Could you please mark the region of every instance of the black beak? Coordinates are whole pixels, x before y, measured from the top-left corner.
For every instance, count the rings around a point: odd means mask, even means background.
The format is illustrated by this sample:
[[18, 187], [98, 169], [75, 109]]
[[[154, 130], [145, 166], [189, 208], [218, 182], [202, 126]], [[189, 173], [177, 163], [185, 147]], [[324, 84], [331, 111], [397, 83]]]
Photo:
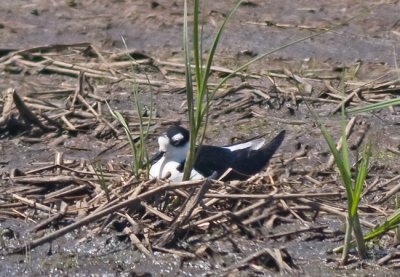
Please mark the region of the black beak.
[[151, 165], [152, 165], [158, 161], [158, 160], [162, 158], [165, 153], [166, 152], [160, 151], [158, 152], [150, 158], [149, 163]]

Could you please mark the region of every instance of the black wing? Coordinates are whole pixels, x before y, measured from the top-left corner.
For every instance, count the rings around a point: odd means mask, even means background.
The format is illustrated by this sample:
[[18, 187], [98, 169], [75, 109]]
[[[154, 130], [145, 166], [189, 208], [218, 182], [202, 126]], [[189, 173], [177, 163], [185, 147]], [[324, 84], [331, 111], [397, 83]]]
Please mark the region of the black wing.
[[[233, 155], [230, 150], [225, 148], [207, 145], [203, 145], [198, 149], [199, 153], [194, 165], [194, 169], [202, 175], [208, 177], [216, 173], [215, 179], [216, 178], [220, 177], [225, 171], [231, 167], [233, 160]], [[182, 172], [184, 167], [184, 160], [178, 169]]]
[[267, 144], [260, 148], [255, 150], [247, 148], [245, 149], [237, 150], [233, 152], [234, 157], [233, 161], [231, 165], [233, 170], [224, 180], [244, 180], [257, 173], [263, 169], [266, 166], [273, 155], [280, 146], [284, 139], [285, 135], [285, 131], [281, 131], [280, 133]]
[[[262, 170], [267, 164], [281, 144], [285, 135], [285, 131], [281, 131], [278, 135], [267, 144], [258, 149], [254, 150], [248, 148], [232, 151], [227, 148], [205, 145], [200, 146], [199, 153], [194, 166], [194, 169], [201, 174], [208, 177], [216, 173], [215, 178], [217, 179], [222, 175], [230, 168], [232, 169], [223, 179], [224, 181], [235, 180], [245, 180]], [[184, 160], [179, 167], [178, 170], [182, 172], [184, 168]]]

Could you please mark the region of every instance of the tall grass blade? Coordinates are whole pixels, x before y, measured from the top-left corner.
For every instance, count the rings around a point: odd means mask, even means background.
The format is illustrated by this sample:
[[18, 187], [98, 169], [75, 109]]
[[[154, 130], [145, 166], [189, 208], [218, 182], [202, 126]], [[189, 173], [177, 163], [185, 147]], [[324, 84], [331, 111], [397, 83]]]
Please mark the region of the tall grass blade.
[[[203, 67], [201, 51], [202, 47], [199, 38], [199, 0], [194, 0], [193, 51], [195, 68], [196, 92], [196, 99], [194, 99], [194, 94], [191, 69], [190, 48], [188, 25], [188, 1], [184, 1], [184, 19], [183, 36], [184, 52], [185, 68], [186, 90], [190, 127], [190, 145], [184, 168], [183, 180], [186, 180], [190, 178], [190, 173], [193, 167], [194, 162], [196, 158], [196, 144], [199, 137], [199, 133], [202, 126], [206, 127], [208, 117], [210, 102], [210, 98], [208, 94], [208, 82], [215, 53], [222, 34], [226, 24], [244, 0], [239, 0], [225, 19], [215, 35], [209, 51], [205, 66]], [[196, 101], [196, 110], [194, 107], [194, 100]], [[201, 144], [204, 136], [201, 136], [200, 143]], [[204, 133], [206, 128], [205, 127], [203, 131]]]
[[[201, 41], [199, 39], [199, 12], [200, 14], [199, 7], [199, 2], [200, 1], [196, 0], [194, 2], [194, 6], [193, 33], [193, 55], [195, 67], [195, 76], [196, 80], [201, 80], [202, 76], [201, 72], [202, 68], [202, 55], [201, 50], [202, 50], [200, 46], [201, 45]], [[201, 89], [200, 87], [201, 83], [196, 81], [197, 89], [198, 93]]]
[[102, 167], [100, 163], [100, 161], [95, 168], [95, 170], [94, 170], [100, 184], [101, 189], [104, 191], [107, 201], [111, 201], [110, 195], [110, 191], [108, 187], [106, 178], [104, 176]]
[[393, 106], [400, 105], [400, 98], [394, 98], [396, 99], [385, 100], [378, 103], [370, 104], [366, 105], [362, 107], [352, 108], [354, 109], [349, 109], [345, 112], [349, 115], [353, 115], [361, 113], [370, 112], [383, 109], [388, 107]]
[[[336, 148], [336, 144], [333, 139], [331, 135], [327, 129], [321, 121], [319, 117], [312, 109], [308, 104], [306, 104], [318, 126], [324, 138], [327, 143], [331, 153], [334, 157], [335, 162], [338, 168], [344, 184], [346, 191], [347, 196], [349, 201], [353, 202], [352, 180], [351, 181], [350, 169], [345, 165], [349, 166], [349, 162], [345, 163], [342, 159], [342, 156]], [[346, 137], [344, 137], [344, 140], [346, 140]], [[343, 149], [343, 144], [342, 145], [342, 151]], [[342, 143], [344, 142], [342, 138]], [[344, 145], [347, 147], [347, 144]]]
[[187, 155], [184, 169], [183, 180], [188, 180], [190, 177], [190, 173], [193, 167], [195, 156], [195, 150], [196, 138], [194, 112], [194, 103], [192, 77], [191, 69], [190, 50], [190, 46], [188, 26], [188, 1], [186, 0], [184, 2], [184, 13], [183, 36], [184, 55], [185, 71], [186, 93], [188, 109], [188, 114], [190, 125], [190, 138], [189, 136], [190, 143], [189, 150]]
[[132, 172], [133, 170], [135, 176], [138, 177], [140, 168], [141, 168], [142, 162], [139, 158], [138, 154], [138, 150], [136, 145], [132, 138], [132, 134], [131, 133], [128, 125], [122, 114], [117, 111], [113, 111], [109, 105], [107, 101], [106, 103], [111, 114], [114, 118], [118, 120], [118, 121], [122, 126], [129, 143], [131, 149], [132, 157], [133, 155]]
[[[344, 109], [344, 105], [342, 105], [341, 108], [341, 118], [340, 122], [341, 126], [341, 161], [343, 164], [343, 168], [346, 172], [346, 175], [342, 177], [344, 178], [348, 178], [348, 180], [344, 180], [345, 186], [349, 186], [349, 190], [352, 191], [353, 190], [351, 176], [351, 168], [349, 155], [347, 139], [346, 130], [346, 123]], [[341, 91], [344, 91], [344, 75], [341, 82]], [[348, 204], [352, 203], [354, 201], [348, 201]], [[348, 206], [348, 207], [350, 211], [350, 206]], [[352, 199], [355, 196], [353, 195]]]
[[366, 178], [368, 173], [369, 161], [371, 154], [371, 144], [368, 143], [365, 147], [362, 153], [362, 158], [357, 171], [357, 176], [355, 181], [354, 194], [353, 192], [354, 197], [351, 209], [351, 213], [353, 216], [356, 215], [359, 203]]
[[[134, 78], [133, 89], [133, 94], [135, 102], [135, 108], [138, 115], [139, 123], [139, 143], [132, 145], [137, 150], [134, 152], [132, 152], [134, 160], [134, 173], [138, 178], [139, 170], [140, 168], [141, 170], [144, 164], [145, 166], [146, 179], [149, 175], [150, 164], [148, 162], [149, 160], [148, 153], [145, 142], [148, 136], [151, 124], [153, 112], [153, 94], [151, 89], [150, 92], [150, 103], [149, 118], [148, 122], [146, 126], [144, 126], [143, 117], [143, 110], [142, 106], [141, 95], [139, 91], [139, 87], [137, 83]], [[135, 59], [129, 54], [127, 54], [128, 59], [133, 62], [131, 65], [132, 72], [134, 72], [134, 65]], [[120, 37], [124, 45], [127, 52], [129, 49], [123, 36]], [[145, 72], [146, 79], [150, 88], [150, 80], [147, 74]], [[132, 136], [129, 129], [128, 130], [130, 135], [128, 138], [130, 145]], [[122, 114], [118, 119], [122, 126], [123, 124], [120, 120], [122, 118]]]

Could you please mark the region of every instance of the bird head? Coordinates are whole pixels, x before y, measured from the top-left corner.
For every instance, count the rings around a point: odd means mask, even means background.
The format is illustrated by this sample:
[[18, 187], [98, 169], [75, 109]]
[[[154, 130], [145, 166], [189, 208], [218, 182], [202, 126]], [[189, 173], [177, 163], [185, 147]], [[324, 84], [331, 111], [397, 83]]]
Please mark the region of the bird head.
[[172, 126], [167, 129], [167, 131], [158, 138], [159, 152], [165, 153], [166, 156], [174, 159], [185, 160], [187, 152], [189, 148], [189, 131], [182, 127], [178, 126]]

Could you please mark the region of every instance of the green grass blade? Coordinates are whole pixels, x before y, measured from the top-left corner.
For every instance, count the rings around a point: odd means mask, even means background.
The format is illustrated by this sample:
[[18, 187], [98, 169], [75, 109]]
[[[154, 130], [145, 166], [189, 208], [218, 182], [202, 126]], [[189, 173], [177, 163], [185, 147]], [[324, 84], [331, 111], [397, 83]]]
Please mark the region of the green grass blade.
[[343, 181], [348, 199], [348, 201], [352, 202], [353, 200], [352, 183], [351, 176], [349, 173], [350, 171], [343, 162], [341, 156], [339, 152], [336, 148], [336, 144], [333, 139], [331, 135], [327, 129], [322, 123], [319, 117], [318, 116], [310, 106], [306, 103], [307, 106], [318, 126], [324, 138], [327, 143], [330, 150], [330, 151], [334, 157], [335, 163], [338, 168]]
[[[341, 108], [341, 123], [340, 121], [341, 127], [341, 153], [343, 165], [345, 170], [346, 170], [347, 174], [346, 176], [350, 176], [350, 180], [344, 183], [347, 185], [352, 183], [351, 176], [351, 168], [349, 154], [349, 150], [347, 141], [346, 128], [346, 122], [345, 118], [344, 105], [342, 105]], [[343, 88], [344, 82], [344, 76], [342, 77], [341, 86], [341, 91], [344, 91], [344, 86]], [[353, 189], [352, 185], [350, 185], [349, 189], [353, 191]]]
[[396, 99], [392, 99], [379, 102], [380, 103], [369, 104], [365, 106], [361, 107], [353, 108], [354, 109], [349, 109], [345, 112], [349, 115], [353, 115], [361, 113], [374, 111], [378, 110], [392, 106], [400, 105], [400, 98], [394, 98]]
[[134, 161], [133, 166], [133, 171], [136, 177], [137, 176], [138, 176], [141, 163], [141, 160], [140, 162], [140, 166], [137, 160], [138, 157], [137, 152], [137, 148], [132, 138], [132, 134], [131, 133], [128, 125], [122, 114], [116, 111], [114, 112], [109, 105], [107, 101], [106, 103], [111, 114], [114, 118], [118, 120], [118, 121], [122, 126], [131, 148], [131, 152], [133, 156]]
[[386, 233], [386, 232], [399, 226], [400, 222], [400, 209], [398, 209], [391, 215], [390, 215], [384, 223], [378, 226], [369, 233], [363, 237], [366, 240], [370, 240], [382, 234]]
[[196, 126], [194, 115], [194, 94], [193, 89], [191, 68], [190, 51], [190, 46], [188, 26], [188, 2], [189, 1], [185, 0], [184, 5], [184, 12], [183, 35], [184, 56], [185, 70], [186, 92], [187, 103], [188, 107], [188, 114], [190, 125], [190, 138], [189, 136], [190, 143], [189, 150], [187, 155], [185, 164], [183, 177], [183, 181], [190, 179], [190, 173], [194, 163], [195, 155], [195, 145], [197, 136], [195, 130], [196, 130]]
[[371, 145], [367, 144], [364, 149], [362, 155], [362, 159], [358, 168], [355, 184], [353, 196], [353, 201], [351, 209], [351, 215], [354, 216], [357, 212], [358, 206], [361, 196], [365, 181], [368, 173], [369, 161], [371, 154]]
[[104, 191], [107, 201], [110, 202], [111, 200], [110, 195], [110, 191], [108, 187], [106, 178], [104, 176], [102, 167], [100, 161], [95, 168], [94, 166], [95, 170], [94, 171], [97, 177], [100, 184], [101, 189]]
[[349, 173], [349, 169], [346, 167], [346, 163], [343, 161], [339, 152], [336, 148], [336, 145], [332, 137], [329, 132], [324, 125], [321, 125], [320, 128], [323, 135], [335, 160], [335, 162], [339, 170], [346, 189], [347, 195], [350, 201], [352, 202], [353, 196], [352, 189], [351, 191], [352, 185], [351, 177]]
[[201, 43], [199, 40], [199, 2], [200, 1], [196, 0], [194, 2], [194, 11], [193, 32], [193, 51], [195, 67], [195, 73], [197, 87], [197, 91], [200, 91], [200, 82], [197, 81], [202, 79], [202, 67], [201, 69], [202, 64], [201, 49], [200, 45]]
[[[139, 86], [134, 78], [133, 89], [133, 94], [135, 101], [135, 107], [138, 114], [139, 122], [139, 142], [136, 148], [138, 153], [138, 154], [133, 155], [134, 159], [134, 165], [136, 169], [136, 173], [137, 175], [140, 168], [146, 167], [146, 177], [149, 178], [148, 153], [145, 142], [148, 136], [150, 129], [152, 117], [153, 105], [153, 94], [151, 89], [150, 102], [150, 106], [149, 119], [146, 128], [144, 127], [143, 122], [143, 114], [142, 107], [141, 103], [142, 103], [139, 91]], [[121, 38], [125, 47], [127, 51], [129, 50], [125, 40], [123, 36]], [[134, 63], [135, 59], [131, 55], [127, 54], [128, 59]], [[145, 73], [146, 78], [148, 82], [150, 88], [150, 83], [149, 76]], [[134, 72], [134, 66], [132, 63], [131, 66], [132, 72]]]
[[192, 122], [193, 118], [193, 96], [192, 75], [191, 71], [190, 50], [189, 42], [188, 25], [188, 19], [187, 0], [185, 0], [184, 7], [184, 18], [183, 35], [184, 55], [185, 71], [186, 91], [187, 101], [189, 116], [189, 121]]
[[214, 37], [204, 68], [202, 66], [202, 62], [199, 38], [199, 0], [194, 0], [194, 16], [193, 39], [193, 46], [195, 69], [196, 84], [197, 88], [196, 97], [196, 112], [194, 108], [194, 94], [192, 81], [190, 57], [189, 44], [188, 21], [187, 15], [188, 13], [188, 1], [185, 1], [184, 6], [184, 19], [183, 36], [185, 63], [185, 69], [187, 96], [190, 126], [190, 145], [188, 154], [186, 160], [183, 180], [188, 180], [192, 166], [196, 157], [195, 149], [195, 145], [198, 138], [199, 132], [202, 126], [206, 115], [208, 115], [209, 104], [208, 89], [207, 85], [215, 52], [226, 24], [240, 5], [243, 0], [238, 1], [225, 19]]
[[[394, 213], [387, 218], [384, 223], [375, 227], [375, 228], [363, 237], [365, 241], [371, 240], [383, 234], [384, 234], [390, 230], [397, 228], [400, 224], [400, 209], [396, 209]], [[345, 246], [340, 246], [342, 247], [335, 248], [332, 252], [337, 252], [341, 251], [344, 247]]]
[[340, 158], [343, 165], [343, 168], [346, 172], [346, 178], [349, 177], [350, 179], [345, 181], [346, 186], [347, 185], [350, 184], [350, 189], [353, 189], [351, 179], [351, 169], [349, 155], [348, 148], [347, 137], [344, 129], [343, 128], [341, 139], [341, 149], [340, 154], [341, 152], [341, 158]]
[[139, 167], [139, 162], [140, 164], [144, 157], [144, 151], [143, 147], [144, 143], [144, 135], [143, 124], [142, 109], [140, 96], [138, 92], [138, 86], [136, 82], [135, 82], [134, 86], [133, 91], [135, 102], [136, 110], [138, 114], [139, 124], [139, 130], [140, 134], [139, 139], [140, 140], [138, 150], [138, 155], [135, 162], [136, 163], [136, 167]]

